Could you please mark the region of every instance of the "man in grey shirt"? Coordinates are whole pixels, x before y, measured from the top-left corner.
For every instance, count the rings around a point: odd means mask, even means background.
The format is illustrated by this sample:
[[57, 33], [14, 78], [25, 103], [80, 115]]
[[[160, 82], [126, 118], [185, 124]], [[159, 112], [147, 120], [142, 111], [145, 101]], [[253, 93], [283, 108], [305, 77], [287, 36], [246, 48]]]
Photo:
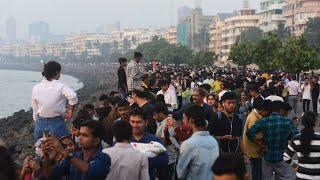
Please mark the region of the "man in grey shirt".
[[117, 142], [114, 147], [108, 148], [103, 150], [103, 152], [109, 155], [111, 159], [111, 164], [110, 171], [106, 179], [107, 180], [115, 180], [113, 179], [122, 180], [128, 180], [126, 179], [135, 180], [149, 180], [148, 164], [148, 160], [147, 156], [138, 151], [134, 149], [130, 143], [132, 136], [132, 128], [129, 122], [122, 120], [115, 122], [113, 129], [114, 135]]

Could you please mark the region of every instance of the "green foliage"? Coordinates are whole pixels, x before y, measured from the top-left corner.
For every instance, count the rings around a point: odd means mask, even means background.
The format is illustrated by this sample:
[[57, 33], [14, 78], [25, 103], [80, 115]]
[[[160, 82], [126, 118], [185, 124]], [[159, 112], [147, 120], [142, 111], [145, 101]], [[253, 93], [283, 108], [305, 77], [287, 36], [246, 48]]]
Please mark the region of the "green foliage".
[[319, 68], [320, 64], [318, 61], [319, 58], [315, 49], [307, 45], [308, 42], [305, 36], [291, 38], [287, 36], [288, 34], [284, 33], [282, 29], [281, 31], [270, 32], [257, 42], [249, 41], [236, 43], [231, 49], [229, 56], [229, 58], [239, 65], [243, 66], [247, 65], [251, 63], [256, 63], [263, 70], [278, 69], [282, 68], [290, 72], [294, 73], [298, 73], [302, 71]]
[[254, 42], [256, 43], [263, 38], [263, 32], [260, 28], [256, 27], [252, 27], [248, 29], [248, 30], [241, 32], [240, 36], [237, 38], [236, 42]]
[[141, 52], [144, 56], [144, 60], [148, 62], [155, 60], [159, 61], [164, 64], [172, 64], [170, 63], [179, 64], [185, 64], [196, 65], [198, 66], [212, 64], [215, 57], [213, 53], [205, 52], [201, 51], [197, 53], [193, 53], [193, 51], [189, 48], [185, 46], [184, 46], [169, 44], [165, 39], [156, 37], [150, 42], [144, 43], [140, 45], [139, 45], [135, 51], [137, 51]]
[[320, 53], [320, 17], [317, 17], [313, 19], [309, 19], [309, 21], [307, 23], [307, 27], [305, 31], [306, 40], [308, 45], [310, 48], [314, 48], [318, 53], [319, 55]]
[[282, 44], [282, 46], [277, 53], [277, 58], [278, 56], [281, 61], [281, 63], [285, 69], [290, 71], [291, 72], [295, 73], [299, 73], [302, 71], [306, 71], [312, 69], [318, 68], [319, 67], [317, 63], [317, 54], [315, 50], [311, 49], [307, 46], [307, 42], [304, 36], [299, 36], [301, 37], [297, 37], [285, 40]]
[[245, 66], [250, 64], [253, 63], [254, 52], [256, 47], [256, 44], [254, 43], [240, 42], [238, 43], [237, 43], [233, 46], [232, 47], [229, 54], [229, 59], [232, 59], [234, 63], [235, 63], [241, 66]]

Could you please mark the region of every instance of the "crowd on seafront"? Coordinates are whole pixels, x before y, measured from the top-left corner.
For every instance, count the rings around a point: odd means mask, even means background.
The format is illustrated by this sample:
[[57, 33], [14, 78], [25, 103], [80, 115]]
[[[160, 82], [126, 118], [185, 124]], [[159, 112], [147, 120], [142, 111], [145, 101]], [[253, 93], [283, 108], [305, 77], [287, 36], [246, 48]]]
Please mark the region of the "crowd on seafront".
[[[142, 64], [143, 55], [136, 51], [132, 60], [120, 58], [117, 73], [119, 86], [113, 91], [102, 94], [96, 103], [77, 107], [78, 97], [75, 91], [59, 81], [62, 65], [52, 60], [44, 64], [42, 74], [44, 79], [33, 88], [31, 99], [33, 109], [35, 153], [25, 158], [19, 175], [8, 149], [0, 146], [0, 179], [74, 179], [143, 180], [147, 179], [172, 180], [184, 179], [193, 180], [247, 180], [294, 179], [320, 179], [320, 135], [315, 130], [318, 113], [319, 95], [319, 78], [315, 73], [293, 74], [281, 70], [263, 71], [238, 68], [167, 66], [154, 63], [150, 65]], [[248, 164], [251, 168], [251, 172], [247, 171]]]

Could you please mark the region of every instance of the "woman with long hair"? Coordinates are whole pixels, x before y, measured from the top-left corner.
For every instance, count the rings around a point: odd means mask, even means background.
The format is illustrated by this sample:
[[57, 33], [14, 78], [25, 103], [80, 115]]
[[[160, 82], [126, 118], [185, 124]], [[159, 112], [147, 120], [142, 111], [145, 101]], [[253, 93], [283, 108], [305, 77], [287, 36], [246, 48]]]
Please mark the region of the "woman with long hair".
[[[297, 171], [296, 175], [297, 179], [320, 179], [320, 134], [315, 132], [314, 129], [316, 122], [316, 115], [312, 112], [308, 112], [303, 115], [302, 120], [302, 125], [305, 127], [301, 131], [301, 133], [293, 137], [284, 154], [284, 159], [287, 163], [292, 165]], [[298, 158], [298, 162], [294, 163], [291, 159], [296, 152]]]

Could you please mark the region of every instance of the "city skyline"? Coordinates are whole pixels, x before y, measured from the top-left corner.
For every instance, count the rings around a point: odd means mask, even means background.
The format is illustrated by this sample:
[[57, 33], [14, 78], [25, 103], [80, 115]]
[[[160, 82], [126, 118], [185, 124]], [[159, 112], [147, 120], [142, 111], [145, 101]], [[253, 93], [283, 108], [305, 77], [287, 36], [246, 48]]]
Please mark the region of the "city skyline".
[[[20, 0], [0, 0], [0, 19], [2, 35], [3, 36], [5, 27], [4, 26], [6, 19], [12, 16], [15, 18], [17, 26], [17, 38], [26, 38], [28, 35], [28, 25], [35, 21], [43, 21], [50, 24], [50, 31], [55, 34], [63, 34], [83, 32], [95, 32], [96, 28], [101, 25], [112, 24], [118, 21], [121, 22], [122, 27], [128, 26], [133, 27], [151, 27], [155, 28], [166, 27], [171, 24], [171, 19], [173, 19], [173, 24], [176, 25], [177, 21], [177, 11], [179, 7], [186, 6], [193, 8], [195, 4], [193, 0], [173, 0], [173, 18], [171, 18], [171, 0], [161, 0], [163, 1], [149, 0], [121, 0], [117, 1], [111, 0], [101, 1], [103, 0], [70, 0], [66, 1], [58, 0], [28, 0], [27, 2]], [[238, 9], [242, 6], [242, 0], [226, 0], [222, 2], [218, 0], [202, 0], [202, 7], [205, 14], [213, 15], [219, 12], [231, 12]], [[258, 9], [259, 0], [249, 0], [250, 4], [250, 7]], [[150, 16], [146, 16], [146, 14], [150, 14]]]

